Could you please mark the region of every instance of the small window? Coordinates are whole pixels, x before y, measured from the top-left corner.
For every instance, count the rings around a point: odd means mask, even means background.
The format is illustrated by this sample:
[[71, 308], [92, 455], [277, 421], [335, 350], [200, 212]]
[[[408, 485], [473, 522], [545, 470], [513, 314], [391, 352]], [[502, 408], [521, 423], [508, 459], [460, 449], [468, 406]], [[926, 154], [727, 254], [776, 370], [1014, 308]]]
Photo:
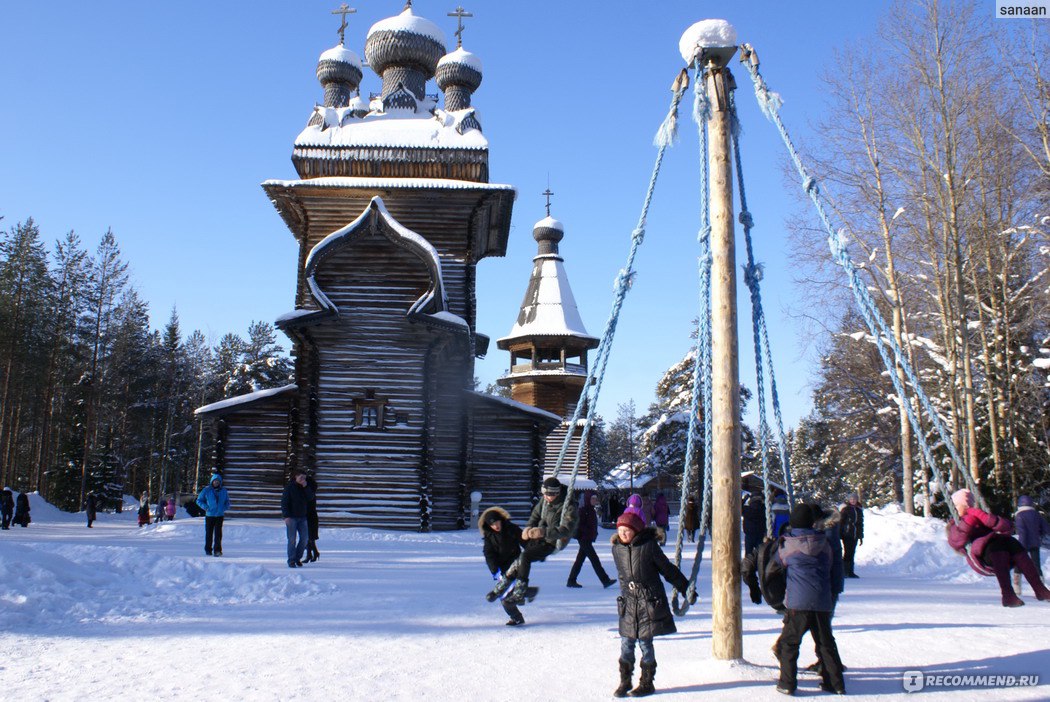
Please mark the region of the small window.
[[364, 398], [354, 400], [355, 407], [354, 424], [355, 428], [366, 429], [383, 429], [386, 400], [377, 398], [374, 390], [368, 389], [365, 393]]

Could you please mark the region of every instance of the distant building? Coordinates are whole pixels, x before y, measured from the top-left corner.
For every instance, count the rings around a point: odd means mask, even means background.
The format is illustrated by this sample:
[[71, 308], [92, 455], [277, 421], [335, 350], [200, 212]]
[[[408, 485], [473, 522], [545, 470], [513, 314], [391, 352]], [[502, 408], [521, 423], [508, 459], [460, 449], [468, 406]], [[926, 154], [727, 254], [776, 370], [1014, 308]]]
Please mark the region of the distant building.
[[[291, 469], [302, 467], [317, 476], [321, 524], [428, 530], [468, 527], [471, 491], [482, 491], [484, 505], [500, 504], [520, 519], [528, 513], [538, 494], [548, 432], [562, 424], [562, 413], [472, 391], [474, 360], [486, 353], [490, 340], [476, 330], [475, 265], [485, 257], [505, 255], [515, 192], [512, 186], [488, 183], [488, 144], [470, 101], [482, 78], [481, 61], [461, 47], [447, 55], [442, 30], [407, 7], [401, 14], [374, 24], [364, 45], [369, 67], [382, 77], [382, 92], [371, 101], [360, 97], [361, 61], [341, 44], [321, 54], [316, 75], [324, 87], [324, 105], [318, 105], [294, 144], [292, 160], [300, 179], [267, 181], [262, 185], [299, 244], [295, 309], [275, 321], [292, 341], [296, 370], [293, 384], [215, 403], [196, 411], [215, 438], [214, 465], [231, 489], [233, 516], [277, 516], [281, 490]], [[424, 88], [433, 77], [444, 94], [444, 110]]]
[[[574, 298], [559, 248], [564, 232], [563, 224], [549, 215], [534, 225], [533, 236], [539, 246], [526, 292], [515, 324], [507, 336], [497, 340], [497, 347], [510, 353], [510, 370], [496, 382], [509, 388], [512, 399], [566, 418], [548, 437], [545, 470], [549, 475], [554, 469], [587, 377], [587, 352], [597, 347], [600, 341], [587, 333]], [[560, 476], [569, 478], [582, 436], [583, 419], [571, 429], [572, 437]], [[578, 475], [581, 487], [592, 487], [588, 446], [584, 451]]]

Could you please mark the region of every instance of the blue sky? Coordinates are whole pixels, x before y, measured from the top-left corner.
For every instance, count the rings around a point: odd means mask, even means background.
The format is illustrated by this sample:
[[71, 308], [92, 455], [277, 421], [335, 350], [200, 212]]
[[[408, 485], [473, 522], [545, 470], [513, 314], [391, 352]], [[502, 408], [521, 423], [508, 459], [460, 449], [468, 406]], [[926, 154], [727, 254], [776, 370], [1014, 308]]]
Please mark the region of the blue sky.
[[[50, 241], [74, 228], [91, 248], [111, 226], [133, 271], [133, 283], [150, 304], [153, 324], [160, 327], [176, 305], [186, 333], [199, 328], [214, 342], [228, 330], [243, 334], [253, 319], [272, 320], [293, 307], [296, 244], [258, 185], [268, 178], [295, 178], [290, 159], [292, 142], [323, 95], [314, 75], [318, 54], [338, 43], [336, 2], [92, 2], [7, 2], [0, 6], [0, 210], [5, 228], [32, 215]], [[552, 214], [566, 225], [562, 253], [584, 321], [593, 335], [600, 334], [610, 308], [614, 276], [623, 265], [655, 155], [652, 138], [668, 106], [671, 83], [681, 66], [678, 38], [695, 20], [724, 17], [758, 50], [767, 81], [785, 98], [784, 118], [801, 139], [822, 113], [821, 73], [834, 69], [832, 53], [870, 35], [888, 3], [754, 1], [745, 3], [657, 2], [524, 2], [461, 0], [475, 16], [466, 26], [464, 45], [484, 63], [484, 81], [474, 98], [490, 147], [491, 180], [518, 188], [508, 254], [478, 264], [478, 330], [496, 339], [512, 327], [535, 255], [531, 226], [544, 216], [542, 190], [554, 190]], [[638, 278], [624, 308], [598, 411], [611, 418], [629, 397], [644, 411], [662, 372], [688, 351], [691, 319], [696, 316], [696, 233], [699, 221], [697, 136], [686, 110], [679, 144], [669, 152], [637, 264]], [[784, 222], [800, 210], [796, 182], [784, 178], [782, 148], [772, 127], [758, 112], [746, 73], [737, 68], [747, 186], [758, 258], [766, 264], [764, 296], [787, 424], [808, 413], [812, 359], [801, 335]], [[368, 0], [349, 18], [345, 44], [360, 55], [370, 24], [401, 11], [402, 1]], [[748, 298], [741, 285], [741, 382], [754, 387]], [[415, 12], [441, 25], [454, 48], [453, 2], [415, 1]], [[485, 384], [506, 370], [509, 358], [493, 347], [476, 372]], [[366, 68], [362, 91], [378, 91], [380, 80]]]

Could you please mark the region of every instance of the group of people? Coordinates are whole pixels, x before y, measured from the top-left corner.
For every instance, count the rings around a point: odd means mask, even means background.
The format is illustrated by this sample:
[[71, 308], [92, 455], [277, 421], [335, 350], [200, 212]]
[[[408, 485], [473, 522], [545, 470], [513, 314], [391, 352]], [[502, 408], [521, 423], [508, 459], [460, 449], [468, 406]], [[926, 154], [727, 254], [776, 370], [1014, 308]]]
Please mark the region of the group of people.
[[29, 500], [27, 494], [21, 491], [16, 498], [13, 490], [9, 487], [4, 487], [0, 495], [0, 528], [7, 531], [13, 523], [27, 528], [31, 521]]
[[[682, 592], [687, 592], [689, 581], [668, 559], [660, 546], [664, 530], [658, 526], [647, 526], [640, 496], [633, 495], [616, 521], [617, 530], [610, 543], [618, 579], [607, 576], [594, 549], [597, 534], [599, 498], [591, 495], [579, 510], [567, 497], [567, 487], [552, 476], [542, 483], [542, 498], [534, 507], [524, 527], [517, 526], [503, 508], [495, 507], [486, 508], [479, 520], [485, 562], [496, 584], [486, 597], [490, 602], [499, 599], [508, 616], [507, 626], [519, 626], [525, 622], [519, 607], [536, 596], [538, 589], [528, 585], [531, 564], [545, 559], [575, 536], [579, 544], [579, 550], [567, 583], [568, 587], [581, 587], [577, 581], [584, 559], [589, 559], [604, 588], [620, 582], [620, 594], [617, 599], [621, 645], [619, 661], [620, 684], [613, 693], [617, 697], [651, 695], [654, 691], [656, 660], [653, 644], [654, 637], [676, 632], [676, 628], [661, 576]], [[637, 648], [641, 656], [638, 684], [632, 690]]]

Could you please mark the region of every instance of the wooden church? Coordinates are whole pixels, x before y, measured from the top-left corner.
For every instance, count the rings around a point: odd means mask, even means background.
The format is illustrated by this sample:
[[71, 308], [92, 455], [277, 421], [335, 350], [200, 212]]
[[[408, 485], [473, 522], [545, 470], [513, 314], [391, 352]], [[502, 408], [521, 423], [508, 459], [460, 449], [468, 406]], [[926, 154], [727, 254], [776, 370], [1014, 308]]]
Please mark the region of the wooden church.
[[[562, 427], [568, 395], [551, 392], [540, 379], [511, 374], [512, 400], [472, 391], [475, 359], [487, 353], [490, 339], [476, 330], [475, 266], [486, 257], [506, 255], [515, 190], [509, 185], [488, 183], [488, 145], [470, 101], [482, 80], [481, 61], [461, 46], [448, 54], [441, 29], [413, 13], [410, 3], [401, 14], [374, 24], [364, 45], [368, 67], [382, 78], [381, 93], [369, 102], [361, 97], [362, 64], [356, 54], [341, 44], [321, 54], [317, 74], [325, 95], [294, 143], [292, 160], [299, 179], [266, 181], [262, 186], [299, 244], [295, 309], [275, 321], [291, 340], [296, 372], [292, 385], [225, 400], [196, 411], [215, 440], [213, 463], [230, 488], [233, 516], [278, 516], [281, 491], [291, 470], [300, 467], [317, 476], [321, 524], [426, 530], [469, 527], [470, 492], [481, 491], [484, 505], [500, 504], [521, 520], [535, 502], [543, 476], [548, 434]], [[594, 345], [576, 324], [559, 340], [532, 333], [527, 316], [501, 344], [522, 359], [529, 347], [540, 374], [553, 362], [573, 370], [572, 355]], [[425, 89], [432, 77], [443, 94], [443, 108]]]

